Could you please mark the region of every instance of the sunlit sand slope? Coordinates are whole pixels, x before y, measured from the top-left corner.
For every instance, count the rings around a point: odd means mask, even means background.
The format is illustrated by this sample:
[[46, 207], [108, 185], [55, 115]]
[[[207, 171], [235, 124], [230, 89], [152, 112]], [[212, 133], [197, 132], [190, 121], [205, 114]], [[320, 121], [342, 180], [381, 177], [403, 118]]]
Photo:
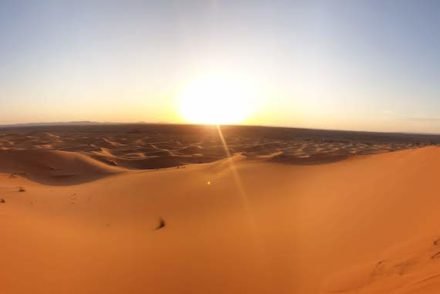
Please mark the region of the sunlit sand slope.
[[[56, 160], [49, 156], [49, 177], [22, 163], [22, 169], [33, 177], [10, 176], [9, 157], [0, 155], [0, 164], [4, 173], [0, 175], [0, 294], [25, 293], [259, 293], [440, 293], [440, 203], [439, 198], [440, 148], [425, 148], [351, 158], [333, 163], [310, 165], [295, 165], [239, 157], [205, 164], [152, 171], [109, 170], [82, 156], [71, 158], [72, 154], [56, 153]], [[82, 183], [52, 181], [52, 168], [81, 172]], [[107, 176], [87, 179], [96, 173], [96, 168]], [[32, 156], [28, 161], [38, 160]]]

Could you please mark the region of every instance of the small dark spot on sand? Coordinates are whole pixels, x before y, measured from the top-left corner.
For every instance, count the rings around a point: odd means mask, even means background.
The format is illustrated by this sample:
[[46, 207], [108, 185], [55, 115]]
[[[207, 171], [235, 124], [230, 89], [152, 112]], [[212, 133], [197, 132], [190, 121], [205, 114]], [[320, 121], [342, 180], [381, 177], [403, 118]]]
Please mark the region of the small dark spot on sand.
[[110, 160], [109, 159], [108, 164], [114, 166], [118, 166], [118, 163], [116, 161]]
[[155, 229], [155, 230], [159, 230], [164, 228], [166, 225], [165, 220], [162, 218], [159, 219], [159, 223], [158, 225]]
[[27, 190], [23, 187], [19, 187], [18, 190], [18, 192], [24, 192]]
[[0, 198], [0, 203], [2, 204], [6, 203], [6, 200], [2, 198]]

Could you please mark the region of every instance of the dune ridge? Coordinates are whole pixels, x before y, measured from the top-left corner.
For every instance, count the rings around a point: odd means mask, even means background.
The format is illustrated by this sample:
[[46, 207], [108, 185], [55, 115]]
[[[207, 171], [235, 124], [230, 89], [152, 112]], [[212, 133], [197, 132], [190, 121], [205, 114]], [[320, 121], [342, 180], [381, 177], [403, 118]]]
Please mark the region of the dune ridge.
[[0, 173], [8, 173], [12, 176], [22, 176], [37, 182], [48, 184], [75, 184], [94, 180], [106, 176], [124, 172], [126, 170], [122, 168], [110, 166], [79, 153], [62, 151], [48, 150], [0, 150]]
[[345, 159], [354, 155], [362, 155], [380, 153], [420, 147], [440, 143], [439, 136], [429, 135], [389, 134], [296, 129], [260, 127], [225, 126], [220, 129], [226, 141], [228, 152], [220, 139], [218, 128], [186, 125], [167, 125], [130, 124], [126, 125], [99, 125], [65, 126], [15, 127], [0, 129], [0, 150], [41, 150], [75, 152], [91, 157], [108, 165], [132, 169], [152, 169], [174, 167], [190, 164], [212, 162], [226, 158], [228, 153], [234, 154], [239, 153], [249, 158], [271, 158], [275, 161], [293, 164], [317, 164]]

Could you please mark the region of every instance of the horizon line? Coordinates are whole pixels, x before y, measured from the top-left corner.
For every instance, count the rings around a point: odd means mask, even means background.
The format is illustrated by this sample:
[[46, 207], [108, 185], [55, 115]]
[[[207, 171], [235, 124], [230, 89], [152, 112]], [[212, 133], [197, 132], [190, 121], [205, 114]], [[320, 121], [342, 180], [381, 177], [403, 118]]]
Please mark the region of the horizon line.
[[[40, 122], [6, 123], [0, 123], [0, 128], [6, 128], [10, 127], [14, 128], [27, 127], [60, 126], [77, 125], [75, 126], [98, 125], [165, 125], [188, 126], [199, 126], [214, 127], [218, 125], [214, 124], [183, 123], [175, 122], [147, 122], [143, 121], [127, 122], [105, 121], [78, 120], [80, 121], [54, 121]], [[320, 128], [278, 125], [267, 125], [245, 124], [220, 124], [220, 126], [231, 127], [252, 127], [271, 128], [286, 129], [309, 130], [325, 131], [344, 132], [372, 133], [381, 134], [392, 134], [415, 135], [429, 135], [440, 136], [440, 133], [416, 132], [390, 131], [357, 130], [349, 129], [342, 129]]]

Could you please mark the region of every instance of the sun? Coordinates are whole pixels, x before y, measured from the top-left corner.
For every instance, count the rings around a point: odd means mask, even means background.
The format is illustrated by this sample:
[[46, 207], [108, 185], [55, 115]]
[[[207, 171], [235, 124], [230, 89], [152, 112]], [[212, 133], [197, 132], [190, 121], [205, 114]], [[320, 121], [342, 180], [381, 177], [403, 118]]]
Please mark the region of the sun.
[[221, 76], [205, 76], [194, 80], [187, 85], [182, 91], [179, 97], [180, 110], [181, 114], [186, 121], [199, 124], [212, 124], [216, 125], [241, 123], [252, 113], [254, 109], [252, 101], [252, 97], [250, 89], [245, 82], [230, 78], [226, 78]]

